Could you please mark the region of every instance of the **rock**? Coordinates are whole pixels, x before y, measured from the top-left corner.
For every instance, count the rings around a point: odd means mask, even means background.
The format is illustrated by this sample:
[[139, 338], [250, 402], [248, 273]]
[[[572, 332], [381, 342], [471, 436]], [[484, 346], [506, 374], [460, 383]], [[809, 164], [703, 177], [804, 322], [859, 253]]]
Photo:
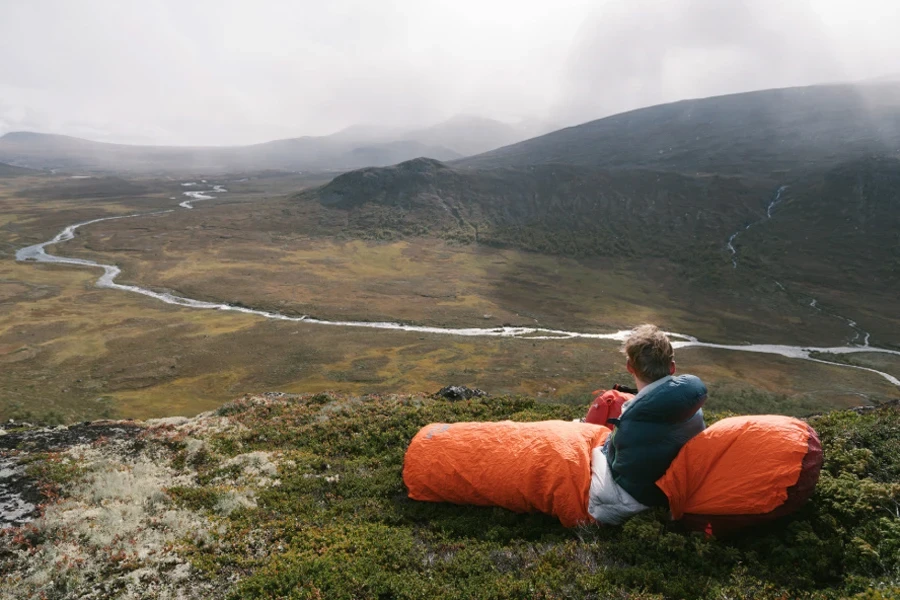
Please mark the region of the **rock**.
[[435, 395], [449, 400], [459, 400], [470, 399], [474, 397], [485, 397], [489, 395], [484, 391], [477, 388], [469, 388], [465, 386], [446, 386], [437, 392]]

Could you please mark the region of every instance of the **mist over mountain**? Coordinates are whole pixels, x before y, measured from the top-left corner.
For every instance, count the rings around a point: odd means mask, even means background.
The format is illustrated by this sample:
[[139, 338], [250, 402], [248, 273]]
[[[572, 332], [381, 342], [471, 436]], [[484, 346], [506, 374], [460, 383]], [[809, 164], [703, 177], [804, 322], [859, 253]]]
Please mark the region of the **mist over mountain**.
[[460, 165], [482, 168], [556, 163], [611, 168], [648, 168], [684, 172], [768, 176], [782, 172], [822, 168], [873, 154], [896, 155], [900, 149], [900, 83], [888, 82], [862, 85], [834, 85], [777, 89], [678, 102], [635, 110], [564, 129], [463, 160]]
[[[883, 0], [436, 0], [236, 1], [0, 0], [0, 589], [0, 598], [361, 598], [863, 599], [900, 598], [900, 78], [900, 1]], [[677, 347], [678, 370], [703, 380], [707, 423], [741, 415], [751, 434], [696, 458], [702, 435], [687, 443], [663, 478], [704, 484], [667, 487], [671, 500], [640, 514], [614, 481], [589, 481], [611, 470], [593, 443], [604, 433], [581, 419], [598, 390], [642, 380], [620, 352], [629, 328], [654, 322]], [[434, 424], [470, 423], [469, 454], [502, 452], [491, 431], [557, 422], [560, 443], [537, 441], [518, 454], [519, 469], [428, 469], [428, 461], [454, 466], [439, 446], [461, 441]], [[763, 457], [773, 458], [765, 473], [724, 469]], [[615, 478], [644, 475], [640, 457]], [[501, 476], [509, 493], [479, 493]]]

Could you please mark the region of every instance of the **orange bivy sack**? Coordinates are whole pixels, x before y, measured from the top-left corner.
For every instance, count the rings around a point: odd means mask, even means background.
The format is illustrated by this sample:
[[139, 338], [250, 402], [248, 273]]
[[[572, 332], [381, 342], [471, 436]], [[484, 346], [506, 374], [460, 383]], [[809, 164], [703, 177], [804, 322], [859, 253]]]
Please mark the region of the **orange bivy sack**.
[[[517, 512], [541, 512], [556, 516], [567, 528], [594, 521], [587, 512], [591, 479], [591, 450], [606, 442], [611, 430], [599, 425], [558, 421], [523, 423], [504, 421], [426, 425], [416, 434], [405, 455], [403, 478], [413, 500], [502, 507]], [[664, 476], [655, 483], [667, 495], [673, 519], [680, 520], [688, 527], [718, 534], [794, 512], [812, 495], [824, 460], [818, 436], [807, 423], [790, 417], [765, 415], [727, 418], [717, 422], [690, 440], [681, 450]]]
[[819, 439], [812, 427], [799, 419], [775, 415], [757, 415], [726, 418], [717, 422], [690, 440], [681, 450], [665, 475], [655, 483], [667, 495], [673, 519], [680, 520], [690, 528], [720, 533], [792, 513], [802, 506], [813, 494], [823, 462], [823, 454]]
[[589, 490], [591, 482], [591, 450], [604, 443], [610, 432], [607, 428], [596, 425], [558, 421], [524, 423], [505, 421], [501, 422], [469, 422], [449, 424], [435, 423], [422, 428], [413, 439], [406, 453], [403, 471], [403, 478], [411, 499], [427, 501], [502, 507], [517, 512], [540, 512], [556, 516], [564, 526], [570, 527], [594, 521], [587, 512]]

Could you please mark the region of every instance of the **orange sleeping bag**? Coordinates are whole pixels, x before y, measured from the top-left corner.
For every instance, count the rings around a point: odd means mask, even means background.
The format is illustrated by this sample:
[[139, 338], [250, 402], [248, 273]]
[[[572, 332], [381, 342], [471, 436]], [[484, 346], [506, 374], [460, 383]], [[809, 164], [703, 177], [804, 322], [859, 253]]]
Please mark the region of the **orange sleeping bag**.
[[593, 521], [587, 511], [589, 490], [591, 482], [591, 450], [604, 443], [610, 432], [607, 428], [592, 424], [555, 421], [524, 423], [505, 421], [501, 422], [472, 422], [448, 424], [436, 423], [422, 428], [412, 440], [405, 457], [403, 476], [410, 498], [417, 500], [503, 507], [516, 512], [540, 512], [554, 515], [567, 527]]
[[[587, 511], [591, 481], [591, 451], [606, 442], [611, 430], [598, 425], [557, 421], [522, 423], [506, 421], [425, 425], [410, 443], [405, 457], [403, 479], [413, 500], [502, 507], [517, 512], [537, 511], [557, 516], [567, 527], [593, 521]], [[717, 422], [689, 441], [681, 450], [664, 476], [655, 483], [669, 499], [672, 517], [691, 528], [720, 533], [794, 512], [812, 495], [823, 463], [821, 446], [814, 430], [805, 422], [790, 417], [765, 415], [727, 418]]]
[[689, 441], [681, 450], [665, 475], [655, 483], [668, 497], [673, 519], [680, 519], [690, 527], [720, 533], [794, 512], [812, 495], [823, 463], [822, 449], [816, 432], [806, 423], [795, 418], [773, 415], [758, 415], [727, 418], [715, 423]]

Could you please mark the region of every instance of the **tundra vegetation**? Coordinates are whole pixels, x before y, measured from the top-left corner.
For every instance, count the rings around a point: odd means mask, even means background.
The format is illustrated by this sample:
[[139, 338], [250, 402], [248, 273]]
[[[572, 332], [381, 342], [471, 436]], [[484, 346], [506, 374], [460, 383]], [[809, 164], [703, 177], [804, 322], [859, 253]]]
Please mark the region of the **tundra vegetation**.
[[[414, 502], [407, 498], [401, 475], [405, 447], [420, 427], [431, 422], [568, 419], [581, 415], [583, 408], [515, 395], [452, 401], [420, 395], [269, 394], [245, 397], [197, 417], [122, 424], [129, 432], [51, 451], [19, 451], [18, 458], [43, 486], [45, 498], [36, 521], [0, 534], [0, 596], [58, 598], [620, 598], [887, 599], [900, 595], [900, 407], [894, 403], [868, 410], [841, 410], [809, 418], [824, 443], [825, 465], [814, 497], [795, 515], [724, 538], [683, 530], [662, 509], [643, 513], [621, 527], [584, 526], [569, 531], [544, 514], [515, 514], [502, 509]], [[710, 421], [743, 409], [743, 399], [720, 394], [720, 411], [707, 414]], [[26, 440], [28, 435], [12, 430], [3, 437]]]

